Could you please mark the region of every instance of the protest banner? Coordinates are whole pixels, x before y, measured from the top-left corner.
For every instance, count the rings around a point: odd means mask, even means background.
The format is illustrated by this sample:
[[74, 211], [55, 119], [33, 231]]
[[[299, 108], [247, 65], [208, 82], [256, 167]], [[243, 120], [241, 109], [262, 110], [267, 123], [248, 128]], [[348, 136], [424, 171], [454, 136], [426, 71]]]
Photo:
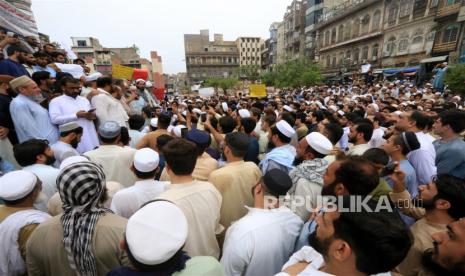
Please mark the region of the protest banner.
[[252, 84], [249, 86], [250, 96], [251, 97], [255, 97], [259, 98], [266, 97], [267, 95], [266, 86], [263, 84]]
[[207, 98], [213, 96], [215, 91], [213, 87], [205, 87], [207, 88], [203, 88], [199, 89], [199, 96], [204, 97], [202, 98]]
[[128, 80], [132, 80], [134, 71], [134, 68], [124, 66], [117, 64], [113, 64], [112, 67], [112, 77], [115, 78], [119, 78]]

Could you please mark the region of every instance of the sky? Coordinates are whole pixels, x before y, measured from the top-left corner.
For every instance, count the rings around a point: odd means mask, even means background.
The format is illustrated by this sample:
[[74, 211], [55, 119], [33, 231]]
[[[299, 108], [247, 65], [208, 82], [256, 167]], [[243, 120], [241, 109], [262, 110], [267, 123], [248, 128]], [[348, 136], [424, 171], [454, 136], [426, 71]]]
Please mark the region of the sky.
[[209, 29], [211, 41], [214, 33], [222, 33], [225, 40], [234, 40], [240, 36], [258, 36], [265, 39], [269, 38], [269, 28], [272, 22], [282, 21], [286, 8], [293, 0], [121, 0], [32, 0], [32, 8], [40, 32], [49, 35], [51, 40], [71, 46], [71, 37], [93, 37], [99, 39], [101, 45], [105, 47], [126, 47], [135, 44], [139, 47], [141, 57], [150, 58], [150, 51], [156, 51], [162, 56], [164, 73], [172, 74], [185, 71], [183, 34], [197, 34], [202, 29]]

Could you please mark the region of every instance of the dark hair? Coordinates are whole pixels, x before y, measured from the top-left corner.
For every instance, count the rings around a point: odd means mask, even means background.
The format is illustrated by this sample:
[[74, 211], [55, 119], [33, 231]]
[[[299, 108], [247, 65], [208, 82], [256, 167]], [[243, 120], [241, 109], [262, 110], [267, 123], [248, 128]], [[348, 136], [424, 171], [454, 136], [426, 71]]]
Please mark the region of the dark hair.
[[231, 150], [232, 154], [236, 157], [240, 158], [244, 158], [247, 153], [248, 148], [250, 144], [250, 137], [243, 133], [239, 132], [234, 132], [226, 134], [225, 139], [225, 143]]
[[68, 136], [68, 135], [73, 133], [77, 135], [78, 135], [83, 133], [83, 129], [82, 127], [78, 127], [78, 128], [71, 130], [63, 132], [60, 132], [60, 137], [64, 137]]
[[250, 110], [250, 111], [254, 117], [255, 116], [257, 119], [257, 121], [259, 121], [261, 117], [261, 111], [260, 109], [256, 107], [252, 107]]
[[343, 135], [343, 130], [341, 126], [339, 124], [335, 123], [329, 123], [324, 125], [324, 127], [329, 137], [327, 137], [331, 142], [334, 146], [340, 140]]
[[397, 134], [394, 138], [394, 143], [397, 145], [401, 146], [403, 155], [407, 155], [410, 152], [419, 149], [421, 145], [417, 138], [417, 136], [412, 132], [409, 131]]
[[15, 52], [27, 53], [27, 51], [22, 47], [17, 45], [11, 44], [7, 49], [7, 55], [10, 56], [14, 55]]
[[345, 113], [344, 117], [346, 117], [349, 122], [353, 122], [358, 119], [362, 117], [358, 114], [353, 112], [348, 112], [346, 113]]
[[149, 172], [142, 172], [138, 171], [134, 166], [133, 171], [137, 178], [142, 179], [154, 179], [156, 174], [157, 174], [158, 170], [158, 165], [153, 171]]
[[129, 117], [128, 122], [130, 129], [139, 131], [144, 126], [145, 122], [145, 120], [143, 116], [138, 114], [134, 114]]
[[296, 112], [296, 119], [300, 119], [302, 121], [300, 122], [305, 122], [306, 120], [306, 115], [302, 110], [301, 112], [300, 110]]
[[112, 86], [112, 78], [107, 76], [103, 76], [103, 77], [98, 78], [96, 82], [98, 88], [103, 88], [108, 85]]
[[269, 112], [271, 113], [266, 113], [264, 116], [264, 121], [270, 126], [274, 125], [276, 123], [277, 117], [275, 113], [273, 112]]
[[312, 112], [312, 116], [316, 118], [317, 122], [322, 122], [320, 121], [324, 120], [324, 112], [321, 111], [321, 110], [317, 110]]
[[241, 122], [241, 126], [244, 128], [244, 132], [247, 134], [249, 134], [253, 132], [256, 126], [256, 121], [252, 118], [242, 118], [240, 122]]
[[290, 112], [282, 112], [281, 115], [281, 119], [285, 121], [292, 127], [296, 126], [295, 125], [296, 118], [294, 113]]
[[429, 122], [429, 121], [428, 117], [419, 111], [413, 111], [410, 116], [409, 119], [410, 121], [414, 121], [416, 126], [418, 129], [423, 130], [428, 126]]
[[369, 194], [378, 186], [379, 182], [379, 175], [376, 169], [370, 161], [359, 156], [351, 156], [343, 161], [340, 166], [335, 172], [336, 178], [337, 183], [342, 183], [351, 195], [358, 195], [365, 196]]
[[[413, 242], [413, 237], [410, 231], [403, 222], [398, 214], [389, 210], [383, 209], [373, 212], [362, 208], [357, 212], [341, 212], [339, 217], [333, 221], [334, 233], [334, 238], [343, 240], [348, 243], [355, 256], [355, 268], [359, 271], [368, 275], [389, 271], [395, 268], [407, 255]], [[350, 196], [345, 196], [341, 198], [344, 208], [349, 208], [351, 204]], [[371, 200], [366, 203], [371, 209], [376, 211], [377, 201]]]
[[117, 137], [111, 138], [107, 138], [103, 137], [98, 133], [99, 138], [102, 143], [107, 144], [114, 144], [119, 137], [120, 139], [120, 135], [115, 136]]
[[37, 85], [41, 85], [41, 81], [43, 81], [49, 79], [50, 79], [50, 72], [46, 71], [37, 71], [32, 74], [32, 79]]
[[78, 64], [78, 62], [81, 62], [85, 64], [86, 63], [83, 59], [79, 58], [73, 60], [73, 64]]
[[19, 165], [25, 167], [31, 165], [36, 164], [38, 155], [44, 154], [46, 150], [49, 146], [47, 140], [34, 139], [30, 139], [22, 143], [15, 145], [13, 149], [15, 158]]
[[364, 140], [368, 142], [369, 141], [371, 140], [373, 134], [374, 128], [372, 124], [364, 123], [357, 123], [355, 129], [357, 133], [362, 133], [363, 135]]
[[456, 134], [461, 133], [465, 128], [465, 112], [458, 110], [450, 110], [442, 112], [438, 115], [441, 120], [442, 125], [449, 125]]
[[434, 182], [437, 188], [437, 194], [432, 201], [435, 201], [439, 199], [443, 199], [449, 202], [451, 207], [447, 211], [449, 215], [453, 218], [457, 220], [461, 218], [465, 217], [465, 205], [463, 204], [465, 201], [465, 180], [455, 177], [451, 175], [443, 174], [438, 174]]
[[166, 113], [163, 113], [158, 117], [158, 121], [157, 125], [158, 129], [167, 129], [169, 126], [171, 122], [171, 117], [170, 115]]
[[60, 81], [60, 86], [65, 86], [69, 83], [72, 84], [80, 84], [80, 80], [73, 78], [75, 77], [71, 77], [65, 76], [67, 77], [63, 77]]
[[197, 152], [196, 145], [191, 142], [181, 138], [175, 138], [168, 142], [162, 149], [166, 162], [175, 175], [191, 175], [195, 167], [197, 159]]
[[156, 144], [159, 151], [162, 151], [163, 147], [170, 141], [174, 139], [176, 139], [172, 136], [167, 134], [164, 134], [157, 137], [157, 144]]
[[36, 58], [40, 58], [44, 57], [46, 58], [50, 58], [50, 55], [47, 53], [40, 51], [36, 52], [32, 55]]
[[53, 52], [51, 54], [52, 58], [56, 58], [61, 55], [62, 56], [66, 57], [66, 54], [62, 52], [58, 51]]
[[273, 135], [277, 135], [279, 139], [282, 143], [286, 143], [287, 144], [291, 142], [291, 138], [288, 137], [281, 133], [276, 126], [273, 126], [271, 129], [271, 134]]
[[221, 127], [223, 133], [226, 134], [231, 132], [234, 131], [234, 130], [236, 126], [235, 120], [230, 116], [224, 116], [219, 119], [219, 124]]
[[373, 163], [377, 165], [381, 165], [386, 166], [389, 162], [390, 158], [388, 154], [383, 149], [377, 148], [371, 148], [364, 152], [364, 153], [362, 157]]
[[125, 146], [129, 145], [130, 139], [129, 133], [127, 127], [121, 127], [120, 136], [120, 142]]

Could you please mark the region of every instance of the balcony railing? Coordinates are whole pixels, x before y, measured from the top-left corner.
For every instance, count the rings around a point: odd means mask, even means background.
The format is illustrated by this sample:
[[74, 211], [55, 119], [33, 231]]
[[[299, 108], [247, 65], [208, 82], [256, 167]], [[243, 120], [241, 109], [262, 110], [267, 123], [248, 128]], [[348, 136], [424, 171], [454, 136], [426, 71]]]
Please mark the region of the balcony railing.
[[449, 42], [447, 43], [436, 43], [433, 48], [433, 52], [444, 52], [453, 51], [457, 48], [456, 47], [457, 42]]
[[453, 14], [458, 13], [460, 9], [461, 5], [461, 3], [460, 2], [452, 5], [448, 5], [446, 6], [440, 7], [436, 13], [436, 18], [439, 18], [447, 16]]

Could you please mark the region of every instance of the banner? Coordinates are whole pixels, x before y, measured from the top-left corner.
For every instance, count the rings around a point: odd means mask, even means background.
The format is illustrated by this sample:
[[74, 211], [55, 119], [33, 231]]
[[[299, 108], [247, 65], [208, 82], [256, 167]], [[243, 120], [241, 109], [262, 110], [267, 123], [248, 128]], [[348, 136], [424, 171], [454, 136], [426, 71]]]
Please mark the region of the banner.
[[361, 66], [361, 73], [363, 73], [363, 74], [368, 72], [370, 70], [371, 66], [371, 64], [365, 64]]
[[262, 98], [267, 96], [267, 93], [265, 84], [251, 84], [250, 86], [249, 84], [250, 97], [253, 97]]
[[83, 76], [85, 76], [82, 66], [74, 64], [69, 64], [57, 63], [53, 63], [63, 72], [65, 72], [70, 74], [74, 77], [73, 78], [79, 79]]
[[113, 64], [112, 67], [112, 77], [116, 79], [121, 79], [132, 80], [133, 75], [134, 71], [134, 68], [124, 66], [117, 64]]
[[143, 79], [143, 80], [147, 81], [148, 77], [148, 71], [145, 69], [133, 69], [133, 73], [132, 78], [135, 80], [139, 79]]
[[29, 36], [33, 36], [38, 38], [38, 32], [37, 27], [31, 7], [31, 0], [0, 0], [0, 26], [8, 30], [23, 36], [25, 37]]
[[159, 101], [164, 100], [165, 94], [165, 89], [163, 88], [154, 88], [153, 91], [153, 93], [155, 96]]
[[205, 87], [207, 88], [203, 88], [199, 89], [199, 96], [204, 98], [208, 98], [214, 95], [214, 91], [215, 92], [213, 87]]

